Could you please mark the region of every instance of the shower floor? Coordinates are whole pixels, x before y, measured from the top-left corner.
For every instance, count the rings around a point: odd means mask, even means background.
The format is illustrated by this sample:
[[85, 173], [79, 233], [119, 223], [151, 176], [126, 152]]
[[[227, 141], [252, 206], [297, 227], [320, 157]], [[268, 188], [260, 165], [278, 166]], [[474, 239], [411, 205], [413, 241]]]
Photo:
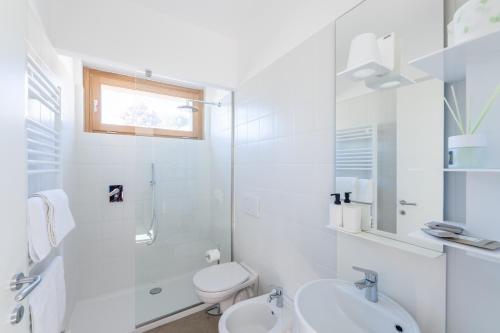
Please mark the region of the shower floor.
[[[194, 288], [192, 280], [194, 272], [171, 280], [161, 281], [144, 285], [137, 288], [135, 293], [136, 303], [136, 307], [135, 316], [137, 324], [145, 323], [155, 319], [163, 317], [168, 314], [171, 314], [200, 303]], [[148, 292], [153, 288], [162, 287], [162, 292], [158, 294], [152, 295]]]
[[[73, 312], [70, 323], [70, 333], [129, 333], [135, 331], [135, 324], [146, 323], [200, 303], [192, 284], [193, 272], [176, 278], [143, 285], [135, 289], [131, 289], [84, 300], [77, 303]], [[149, 290], [156, 287], [162, 288], [162, 293], [151, 295]]]

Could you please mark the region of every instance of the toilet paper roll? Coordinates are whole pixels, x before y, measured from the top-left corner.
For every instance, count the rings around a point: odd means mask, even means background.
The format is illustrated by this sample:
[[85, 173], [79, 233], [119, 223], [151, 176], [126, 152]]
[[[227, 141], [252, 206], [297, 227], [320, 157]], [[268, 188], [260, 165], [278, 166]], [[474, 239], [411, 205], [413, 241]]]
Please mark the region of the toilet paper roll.
[[205, 256], [207, 263], [212, 263], [217, 261], [220, 260], [220, 251], [217, 249], [211, 249], [206, 252]]

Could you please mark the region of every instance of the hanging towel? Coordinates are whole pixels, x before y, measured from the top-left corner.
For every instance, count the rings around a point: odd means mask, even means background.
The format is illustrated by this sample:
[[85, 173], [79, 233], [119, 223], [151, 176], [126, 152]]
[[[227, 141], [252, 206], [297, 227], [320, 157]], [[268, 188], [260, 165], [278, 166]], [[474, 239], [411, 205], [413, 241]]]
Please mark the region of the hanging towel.
[[51, 245], [49, 241], [47, 229], [48, 228], [47, 221], [47, 209], [45, 204], [41, 198], [37, 197], [28, 198], [28, 209], [27, 230], [29, 246], [29, 255], [33, 262], [41, 262], [51, 252]]
[[47, 231], [49, 241], [52, 247], [57, 247], [68, 233], [75, 227], [74, 219], [69, 208], [69, 202], [66, 193], [60, 189], [37, 192], [34, 196], [42, 199], [46, 207]]
[[51, 263], [45, 271], [41, 274], [42, 278], [41, 282], [30, 295], [28, 300], [32, 321], [32, 333], [60, 333], [63, 329], [63, 322], [65, 313], [66, 299], [64, 275], [64, 267], [62, 257], [58, 256]]

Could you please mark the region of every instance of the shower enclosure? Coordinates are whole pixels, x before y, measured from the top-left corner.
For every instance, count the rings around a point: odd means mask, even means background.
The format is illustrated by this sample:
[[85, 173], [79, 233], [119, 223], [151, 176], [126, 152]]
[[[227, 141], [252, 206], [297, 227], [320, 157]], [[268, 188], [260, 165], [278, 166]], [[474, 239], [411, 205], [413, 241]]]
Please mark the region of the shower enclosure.
[[[205, 259], [205, 251], [219, 247], [222, 262], [231, 261], [232, 161], [233, 120], [232, 93], [225, 90], [204, 88], [204, 100], [214, 102], [203, 107], [203, 135], [201, 139], [91, 133], [75, 130], [75, 139], [68, 143], [67, 155], [74, 151], [74, 160], [65, 173], [74, 175], [67, 187], [77, 227], [76, 236], [80, 249], [77, 254], [78, 272], [72, 283], [79, 292], [74, 297], [74, 310], [70, 309], [71, 315], [69, 327], [72, 333], [124, 333], [150, 328], [153, 322], [200, 305], [191, 279], [197, 271], [209, 265]], [[187, 118], [198, 111], [186, 106], [183, 99], [179, 105], [184, 107], [175, 112], [175, 120], [184, 125], [183, 113]], [[113, 189], [119, 185], [123, 187], [123, 202], [110, 202], [114, 194]]]
[[[209, 265], [205, 259], [205, 252], [210, 249], [219, 248], [221, 252], [221, 262], [231, 261], [231, 257], [232, 129], [232, 95], [226, 91], [207, 89], [205, 100], [223, 102], [204, 105], [204, 140], [161, 138], [157, 137], [138, 140], [136, 150], [136, 167], [133, 188], [134, 193], [135, 247], [135, 327], [140, 327], [201, 304], [194, 289], [192, 278], [197, 271]], [[190, 109], [185, 112], [199, 112]]]

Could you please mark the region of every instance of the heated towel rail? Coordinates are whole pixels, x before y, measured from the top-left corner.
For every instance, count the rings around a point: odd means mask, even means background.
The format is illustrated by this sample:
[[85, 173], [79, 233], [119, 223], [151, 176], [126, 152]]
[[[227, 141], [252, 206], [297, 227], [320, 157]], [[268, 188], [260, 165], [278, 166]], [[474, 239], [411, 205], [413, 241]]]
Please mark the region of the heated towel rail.
[[32, 57], [27, 57], [27, 66], [28, 103], [25, 120], [27, 143], [27, 172], [31, 182], [36, 182], [36, 175], [45, 175], [43, 179], [47, 182], [47, 177], [58, 179], [61, 171], [61, 149], [60, 145], [61, 111], [61, 89], [55, 82], [50, 73], [42, 68]]
[[336, 170], [367, 171], [372, 172], [375, 167], [376, 159], [377, 130], [375, 125], [344, 129], [338, 129], [336, 133]]

